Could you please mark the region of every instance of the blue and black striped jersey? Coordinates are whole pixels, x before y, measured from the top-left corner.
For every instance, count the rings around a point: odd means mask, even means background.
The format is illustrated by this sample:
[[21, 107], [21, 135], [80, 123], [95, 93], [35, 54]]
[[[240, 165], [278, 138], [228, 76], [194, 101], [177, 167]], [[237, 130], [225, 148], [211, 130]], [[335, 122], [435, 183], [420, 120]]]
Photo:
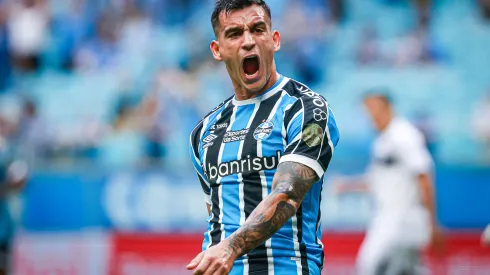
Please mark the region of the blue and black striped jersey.
[[271, 191], [273, 178], [279, 163], [289, 161], [301, 163], [313, 169], [321, 179], [310, 189], [297, 213], [275, 234], [263, 244], [236, 261], [231, 274], [312, 274], [312, 266], [320, 270], [323, 264], [323, 245], [321, 241], [320, 219], [321, 220], [320, 206], [323, 178], [339, 138], [339, 133], [334, 116], [326, 100], [302, 84], [281, 75], [275, 85], [257, 97], [247, 100], [239, 101], [232, 97], [225, 101], [208, 114], [194, 129], [190, 137], [190, 153], [205, 195], [206, 202], [211, 205], [211, 214], [208, 220], [208, 230], [204, 235], [203, 250], [215, 245], [230, 235], [241, 226], [256, 207]]

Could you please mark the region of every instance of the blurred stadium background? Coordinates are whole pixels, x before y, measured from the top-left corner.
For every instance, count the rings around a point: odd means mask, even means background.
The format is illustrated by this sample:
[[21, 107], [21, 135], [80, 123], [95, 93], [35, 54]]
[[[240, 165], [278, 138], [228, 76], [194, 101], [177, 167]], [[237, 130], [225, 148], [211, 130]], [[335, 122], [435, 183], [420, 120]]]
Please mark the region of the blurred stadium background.
[[[224, 66], [212, 60], [208, 44], [214, 38], [209, 21], [213, 0], [0, 0], [0, 143], [29, 164], [29, 179], [21, 191], [0, 199], [2, 229], [12, 228], [13, 254], [11, 262], [15, 274], [188, 274], [183, 267], [199, 250], [206, 219], [203, 195], [188, 157], [188, 135], [201, 116], [233, 92]], [[479, 246], [479, 234], [490, 221], [490, 0], [269, 0], [273, 15], [273, 27], [282, 32], [282, 50], [276, 57], [280, 72], [303, 82], [326, 97], [336, 113], [342, 137], [326, 178], [322, 210], [326, 259], [325, 274], [351, 274], [353, 261], [370, 213], [370, 200], [364, 195], [337, 195], [332, 180], [339, 176], [361, 174], [369, 159], [369, 149], [374, 133], [360, 105], [360, 96], [367, 88], [380, 87], [392, 90], [399, 112], [412, 120], [426, 135], [428, 145], [436, 161], [438, 218], [447, 232], [446, 255], [425, 254], [430, 274], [490, 274], [490, 253]]]

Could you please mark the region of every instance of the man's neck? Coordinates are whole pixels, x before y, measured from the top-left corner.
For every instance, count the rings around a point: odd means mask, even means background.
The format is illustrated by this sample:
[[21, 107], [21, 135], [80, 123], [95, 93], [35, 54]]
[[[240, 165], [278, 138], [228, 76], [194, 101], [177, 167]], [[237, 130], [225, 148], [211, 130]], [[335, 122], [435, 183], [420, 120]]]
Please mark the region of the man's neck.
[[385, 122], [379, 130], [380, 133], [384, 132], [389, 126], [393, 120], [394, 119], [393, 116], [390, 116]]
[[269, 89], [277, 82], [278, 78], [278, 74], [276, 70], [273, 70], [267, 81], [265, 86], [261, 89], [253, 92], [248, 90], [234, 82], [233, 84], [234, 86], [235, 93], [236, 99], [240, 101], [249, 99], [254, 98], [259, 95], [263, 93]]

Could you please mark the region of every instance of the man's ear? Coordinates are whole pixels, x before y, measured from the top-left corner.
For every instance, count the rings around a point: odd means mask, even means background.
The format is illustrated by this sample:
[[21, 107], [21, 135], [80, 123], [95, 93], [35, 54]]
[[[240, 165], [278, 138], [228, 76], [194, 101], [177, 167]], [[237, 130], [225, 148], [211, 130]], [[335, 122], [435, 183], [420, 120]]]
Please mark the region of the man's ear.
[[219, 47], [219, 42], [215, 40], [213, 40], [210, 45], [210, 48], [213, 55], [214, 59], [218, 61], [222, 61], [222, 59], [221, 55], [219, 51], [220, 45]]
[[280, 50], [281, 46], [281, 37], [279, 32], [278, 31], [274, 31], [273, 34], [274, 48], [274, 52], [278, 52]]

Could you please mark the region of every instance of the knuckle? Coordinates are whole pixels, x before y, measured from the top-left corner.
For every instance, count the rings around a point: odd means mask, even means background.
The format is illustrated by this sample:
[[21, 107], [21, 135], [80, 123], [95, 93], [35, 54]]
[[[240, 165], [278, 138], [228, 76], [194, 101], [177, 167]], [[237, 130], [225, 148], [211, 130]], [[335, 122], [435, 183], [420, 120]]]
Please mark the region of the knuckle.
[[225, 265], [219, 268], [219, 272], [222, 274], [226, 274], [228, 273], [228, 269], [227, 265]]

